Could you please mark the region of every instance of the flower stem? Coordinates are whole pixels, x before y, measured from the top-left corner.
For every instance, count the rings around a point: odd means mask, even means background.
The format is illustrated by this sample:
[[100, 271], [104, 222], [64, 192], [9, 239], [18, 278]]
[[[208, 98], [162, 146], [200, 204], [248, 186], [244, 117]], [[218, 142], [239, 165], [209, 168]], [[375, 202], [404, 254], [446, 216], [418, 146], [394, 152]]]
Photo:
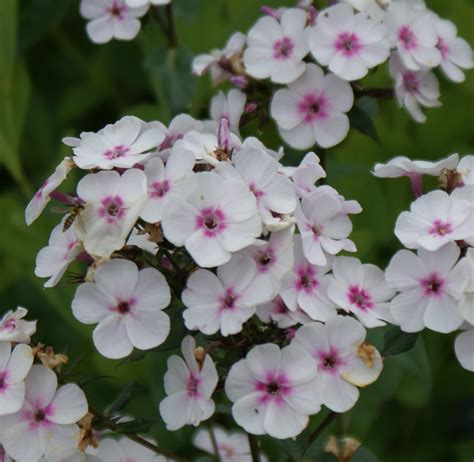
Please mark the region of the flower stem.
[[167, 4], [165, 10], [167, 20], [168, 30], [168, 36], [169, 44], [171, 48], [176, 48], [178, 44], [178, 41], [175, 27], [172, 7], [172, 3]]
[[252, 462], [261, 462], [258, 440], [257, 436], [248, 433], [248, 437], [251, 453]]
[[129, 439], [156, 453], [157, 454], [162, 455], [172, 460], [179, 462], [190, 462], [189, 460], [183, 457], [174, 454], [164, 449], [160, 448], [156, 445], [149, 441], [137, 435], [133, 434], [124, 433], [120, 430], [120, 426], [112, 420], [108, 418], [98, 411], [92, 408], [88, 409], [94, 416], [94, 417], [100, 421], [100, 424], [112, 431], [118, 433], [122, 434]]
[[211, 442], [215, 456], [215, 461], [218, 462], [222, 462], [222, 461], [220, 453], [215, 434], [214, 430], [210, 424], [208, 426], [208, 431], [210, 436]]
[[315, 430], [310, 434], [308, 441], [308, 446], [312, 444], [326, 429], [333, 421], [337, 415], [338, 414], [333, 411], [331, 411]]

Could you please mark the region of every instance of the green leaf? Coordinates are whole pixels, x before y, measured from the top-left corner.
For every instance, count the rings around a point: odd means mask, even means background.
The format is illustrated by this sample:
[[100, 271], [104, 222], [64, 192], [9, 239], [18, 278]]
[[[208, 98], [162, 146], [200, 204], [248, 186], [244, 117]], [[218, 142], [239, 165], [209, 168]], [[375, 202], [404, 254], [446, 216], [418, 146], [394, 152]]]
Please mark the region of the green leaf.
[[116, 413], [121, 411], [130, 401], [137, 392], [144, 390], [144, 387], [140, 385], [135, 382], [130, 382], [125, 386], [113, 402], [108, 406], [106, 411], [108, 415], [112, 415]]
[[358, 99], [348, 115], [351, 128], [353, 128], [372, 139], [378, 143], [380, 142], [375, 125], [374, 124], [372, 118], [377, 113], [377, 107], [376, 100], [374, 104], [373, 98], [363, 97]]
[[155, 94], [161, 106], [162, 111], [170, 117], [187, 109], [190, 103], [196, 83], [196, 79], [191, 70], [192, 53], [187, 49], [183, 47], [171, 48], [167, 47], [165, 38], [155, 22], [150, 22], [144, 27], [143, 38], [143, 42], [146, 59], [146, 66], [149, 71], [150, 81]]
[[403, 353], [412, 349], [415, 345], [418, 337], [418, 333], [408, 333], [401, 331], [397, 326], [392, 326], [385, 331], [384, 338], [384, 345], [381, 353], [385, 356], [397, 355]]

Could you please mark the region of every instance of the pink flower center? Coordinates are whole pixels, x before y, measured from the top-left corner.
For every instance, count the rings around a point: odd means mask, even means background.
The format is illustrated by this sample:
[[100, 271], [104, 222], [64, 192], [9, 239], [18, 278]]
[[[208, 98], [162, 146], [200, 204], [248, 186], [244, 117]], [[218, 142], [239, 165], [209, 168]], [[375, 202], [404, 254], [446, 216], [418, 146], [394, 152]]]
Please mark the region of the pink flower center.
[[123, 3], [119, 3], [118, 1], [114, 1], [113, 3], [107, 10], [110, 15], [118, 19], [123, 19], [123, 13], [127, 10], [127, 6]]
[[440, 37], [438, 37], [438, 41], [436, 46], [440, 52], [443, 58], [444, 58], [448, 55], [449, 51], [449, 47], [447, 43]]
[[403, 26], [399, 29], [398, 34], [398, 39], [402, 42], [405, 49], [410, 50], [414, 49], [417, 45], [416, 38], [415, 34], [412, 31], [408, 26]]
[[48, 184], [49, 183], [49, 179], [46, 179], [40, 188], [35, 194], [35, 198], [38, 200], [40, 200], [42, 198], [43, 194], [43, 192], [45, 188]]
[[227, 288], [226, 291], [225, 295], [221, 296], [219, 300], [220, 306], [220, 310], [230, 310], [234, 309], [237, 296], [234, 292], [232, 288]]
[[221, 456], [224, 460], [233, 460], [235, 453], [233, 448], [225, 444], [218, 444], [218, 449]]
[[294, 44], [292, 40], [288, 37], [284, 37], [281, 39], [276, 41], [273, 46], [273, 57], [278, 60], [286, 60], [290, 58], [292, 54], [294, 48]]
[[1, 373], [0, 371], [0, 393], [2, 393], [6, 390], [7, 386], [6, 381], [7, 372], [6, 371], [2, 371]]
[[428, 277], [421, 280], [420, 283], [423, 289], [424, 295], [428, 297], [440, 297], [443, 293], [443, 288], [445, 283], [443, 279], [436, 273], [431, 273]]
[[350, 286], [347, 295], [350, 303], [357, 306], [359, 309], [364, 310], [370, 309], [374, 306], [369, 295], [366, 290], [357, 286]]
[[126, 209], [123, 207], [124, 203], [120, 196], [108, 196], [101, 200], [102, 206], [98, 211], [100, 217], [105, 218], [108, 223], [111, 224], [115, 223], [123, 218]]
[[25, 411], [22, 415], [22, 420], [29, 422], [29, 426], [31, 429], [35, 429], [41, 426], [49, 426], [50, 424], [48, 417], [52, 412], [51, 406], [43, 407], [39, 406], [35, 406], [35, 408], [31, 411]]
[[271, 248], [267, 248], [266, 250], [258, 253], [258, 261], [257, 259], [258, 268], [259, 272], [267, 272], [268, 270], [276, 260], [275, 257], [273, 250]]
[[349, 33], [345, 32], [340, 34], [339, 34], [334, 45], [337, 50], [342, 52], [346, 56], [352, 56], [356, 54], [360, 50], [361, 46], [357, 37], [354, 33]]
[[326, 109], [327, 105], [326, 98], [322, 94], [318, 96], [311, 93], [308, 93], [299, 101], [297, 109], [299, 113], [303, 116], [305, 122], [310, 123], [318, 119], [324, 119], [327, 115]]
[[403, 75], [403, 84], [406, 91], [413, 94], [417, 92], [419, 87], [419, 83], [418, 79], [415, 74], [416, 73], [410, 72], [405, 72]]
[[206, 237], [213, 237], [220, 233], [224, 230], [226, 226], [225, 221], [225, 216], [223, 212], [218, 208], [209, 207], [201, 209], [200, 214], [196, 218], [196, 229], [203, 229], [204, 233]]
[[117, 305], [115, 306], [114, 311], [122, 315], [126, 315], [130, 313], [134, 304], [137, 303], [135, 299], [131, 298], [130, 300], [126, 301], [119, 301]]
[[446, 234], [450, 234], [452, 231], [452, 227], [450, 223], [448, 222], [444, 222], [438, 219], [434, 221], [432, 225], [429, 229], [429, 233], [434, 236], [445, 236]]
[[309, 266], [299, 268], [297, 272], [298, 276], [295, 286], [298, 291], [303, 291], [307, 293], [311, 293], [318, 285], [318, 282], [315, 276], [314, 270]]
[[199, 396], [199, 390], [200, 378], [195, 376], [191, 373], [188, 378], [186, 382], [186, 390], [189, 398], [194, 398]]
[[150, 185], [149, 196], [149, 197], [156, 198], [161, 198], [165, 196], [169, 191], [170, 189], [170, 185], [168, 180], [163, 180], [165, 181], [158, 182], [160, 181], [154, 182]]
[[338, 351], [334, 348], [331, 347], [329, 351], [316, 351], [316, 357], [318, 361], [318, 370], [332, 374], [337, 372], [338, 368], [345, 362], [339, 357]]
[[264, 192], [258, 189], [255, 183], [251, 183], [250, 185], [249, 183], [249, 188], [258, 200], [259, 199], [263, 196], [264, 196]]
[[17, 323], [15, 318], [9, 318], [11, 319], [7, 319], [0, 327], [0, 331], [14, 331], [16, 328]]
[[260, 399], [262, 403], [272, 400], [278, 403], [283, 403], [283, 397], [291, 393], [291, 386], [288, 384], [288, 380], [284, 373], [279, 373], [277, 374], [269, 373], [264, 382], [257, 381], [256, 386], [257, 391], [263, 392]]
[[105, 158], [110, 160], [118, 158], [124, 157], [129, 150], [129, 148], [121, 145], [117, 145], [119, 146], [115, 146], [112, 150], [108, 150], [104, 152], [104, 156]]

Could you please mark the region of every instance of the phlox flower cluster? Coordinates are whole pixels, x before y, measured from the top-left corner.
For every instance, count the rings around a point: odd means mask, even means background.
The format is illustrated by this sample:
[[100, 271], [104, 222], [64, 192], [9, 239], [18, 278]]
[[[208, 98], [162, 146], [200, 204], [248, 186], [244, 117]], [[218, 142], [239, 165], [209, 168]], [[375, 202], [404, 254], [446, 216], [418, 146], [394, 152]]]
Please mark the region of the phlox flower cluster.
[[439, 82], [433, 71], [438, 68], [449, 81], [458, 83], [464, 80], [464, 71], [473, 68], [472, 49], [465, 40], [457, 36], [457, 29], [451, 21], [439, 17], [425, 6], [424, 1], [387, 1], [382, 3], [375, 0], [359, 1], [343, 0], [317, 12], [311, 2], [299, 2], [296, 8], [273, 9], [262, 6], [263, 16], [251, 27], [246, 36], [239, 33], [232, 36], [224, 49], [197, 56], [193, 62], [193, 72], [199, 76], [209, 72], [214, 84], [227, 80], [248, 94], [247, 109], [255, 114], [262, 96], [255, 92], [255, 81], [269, 79], [277, 87], [270, 97], [270, 112], [284, 141], [293, 148], [305, 150], [316, 144], [324, 148], [339, 144], [347, 136], [350, 127], [348, 115], [361, 88], [357, 81], [364, 78], [371, 70], [388, 61], [389, 72], [394, 82], [394, 90], [399, 106], [405, 108], [417, 123], [427, 120], [420, 107], [440, 107]]
[[[456, 153], [437, 162], [412, 161], [404, 157], [394, 158], [386, 164], [376, 164], [373, 174], [383, 178], [409, 177], [415, 199], [408, 210], [400, 214], [395, 225], [395, 234], [405, 248], [395, 254], [385, 272], [386, 280], [389, 287], [399, 293], [390, 301], [390, 314], [404, 332], [418, 332], [426, 328], [442, 333], [449, 333], [462, 330], [455, 342], [456, 355], [463, 367], [470, 371], [474, 371], [474, 302], [473, 298], [474, 276], [474, 193], [471, 169], [474, 160], [474, 156], [468, 155], [460, 159]], [[422, 175], [438, 176], [441, 188], [423, 194]]]

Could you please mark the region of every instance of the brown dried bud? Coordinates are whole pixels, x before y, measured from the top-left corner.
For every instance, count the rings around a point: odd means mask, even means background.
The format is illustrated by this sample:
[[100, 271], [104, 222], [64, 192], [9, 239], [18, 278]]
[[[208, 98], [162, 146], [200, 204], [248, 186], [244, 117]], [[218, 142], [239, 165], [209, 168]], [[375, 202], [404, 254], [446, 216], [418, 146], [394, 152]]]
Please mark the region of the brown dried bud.
[[57, 368], [63, 364], [67, 364], [68, 360], [67, 356], [63, 354], [55, 354], [53, 348], [42, 344], [38, 344], [38, 345], [32, 348], [34, 356], [38, 358], [44, 366], [53, 369]]
[[335, 456], [339, 462], [350, 462], [353, 455], [361, 445], [361, 443], [351, 437], [346, 437], [339, 439], [331, 435], [324, 449], [326, 453], [331, 454]]
[[363, 360], [364, 364], [369, 368], [371, 368], [374, 366], [375, 354], [376, 350], [373, 346], [369, 344], [364, 342], [359, 347], [357, 351], [356, 355]]
[[96, 448], [98, 447], [98, 439], [96, 433], [92, 428], [93, 414], [87, 413], [78, 423], [80, 430], [80, 435], [78, 448], [83, 452], [89, 446]]

